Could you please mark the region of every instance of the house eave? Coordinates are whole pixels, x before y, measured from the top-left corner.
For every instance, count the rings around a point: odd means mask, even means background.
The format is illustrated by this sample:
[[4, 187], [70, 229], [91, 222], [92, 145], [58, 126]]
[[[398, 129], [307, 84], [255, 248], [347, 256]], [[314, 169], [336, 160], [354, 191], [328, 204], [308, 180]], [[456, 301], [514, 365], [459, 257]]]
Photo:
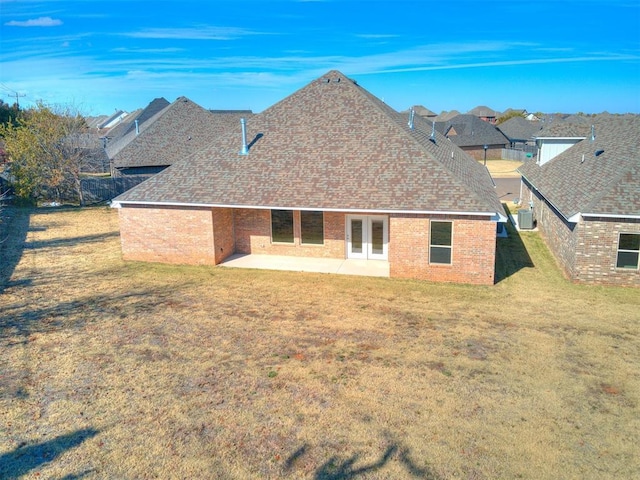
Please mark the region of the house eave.
[[121, 208], [128, 205], [135, 206], [177, 207], [196, 208], [229, 208], [248, 209], [269, 210], [273, 209], [278, 210], [308, 210], [328, 212], [357, 213], [380, 214], [409, 214], [467, 216], [490, 217], [492, 221], [505, 223], [507, 219], [505, 215], [495, 211], [472, 212], [462, 211], [411, 210], [377, 209], [370, 209], [364, 208], [360, 209], [348, 208], [326, 208], [273, 205], [245, 205], [231, 204], [197, 203], [163, 202], [133, 201], [111, 201], [111, 208]]
[[640, 220], [640, 215], [618, 214], [613, 214], [591, 213], [579, 213], [575, 215], [580, 215], [586, 218], [616, 218], [628, 220]]

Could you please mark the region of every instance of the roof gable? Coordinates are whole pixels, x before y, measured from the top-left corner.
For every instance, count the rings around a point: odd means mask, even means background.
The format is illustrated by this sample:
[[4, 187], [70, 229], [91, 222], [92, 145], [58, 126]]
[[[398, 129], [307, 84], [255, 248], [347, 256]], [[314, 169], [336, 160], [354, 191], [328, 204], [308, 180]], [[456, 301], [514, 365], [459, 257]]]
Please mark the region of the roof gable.
[[436, 211], [494, 215], [502, 210], [486, 169], [437, 132], [432, 136], [431, 122], [415, 117], [413, 130], [407, 125], [408, 117], [399, 113], [337, 71], [331, 71], [247, 121], [247, 141], [251, 144], [248, 155], [240, 155], [241, 145], [240, 124], [235, 130], [217, 138], [208, 146], [116, 199], [121, 202], [178, 204], [365, 211]]
[[108, 151], [112, 156], [114, 167], [121, 168], [159, 166], [168, 166], [193, 153], [204, 147], [216, 136], [227, 130], [236, 117], [226, 113], [220, 114], [215, 114], [201, 107], [185, 97], [179, 97], [176, 101], [157, 112], [143, 123], [139, 125], [139, 133], [136, 134], [135, 128], [124, 136], [118, 144], [109, 146]]
[[489, 123], [482, 120], [475, 115], [467, 114], [462, 114], [456, 116], [445, 122], [436, 122], [436, 128], [451, 138], [452, 142], [461, 147], [477, 146], [482, 145], [505, 145], [509, 143], [508, 139], [494, 126]]

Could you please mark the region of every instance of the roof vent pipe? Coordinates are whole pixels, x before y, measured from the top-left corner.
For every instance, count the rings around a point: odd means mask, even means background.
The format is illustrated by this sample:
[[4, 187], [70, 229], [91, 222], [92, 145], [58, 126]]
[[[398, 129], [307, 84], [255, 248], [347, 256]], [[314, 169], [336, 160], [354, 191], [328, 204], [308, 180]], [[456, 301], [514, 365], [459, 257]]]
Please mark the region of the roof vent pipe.
[[411, 107], [409, 115], [409, 119], [408, 124], [409, 128], [413, 130], [414, 128], [414, 119], [415, 111], [413, 107]]
[[135, 130], [137, 136], [139, 133], [139, 126], [138, 119], [136, 119], [135, 122]]
[[590, 140], [591, 142], [595, 141], [596, 137], [595, 130], [595, 125], [592, 125], [591, 128], [591, 135]]
[[430, 139], [433, 143], [436, 143], [435, 128], [435, 123], [436, 122], [432, 121], [432, 129]]
[[248, 155], [248, 147], [246, 138], [246, 121], [245, 117], [240, 119], [242, 131], [242, 148], [240, 152], [238, 153], [241, 155]]

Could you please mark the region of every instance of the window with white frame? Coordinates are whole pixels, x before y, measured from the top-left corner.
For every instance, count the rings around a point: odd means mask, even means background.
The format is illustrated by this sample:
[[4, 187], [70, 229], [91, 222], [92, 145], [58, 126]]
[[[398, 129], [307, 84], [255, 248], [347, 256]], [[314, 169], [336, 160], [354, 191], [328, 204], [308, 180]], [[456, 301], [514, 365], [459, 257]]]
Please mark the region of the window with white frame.
[[452, 262], [452, 222], [446, 221], [430, 221], [430, 237], [429, 260], [431, 264], [443, 264], [450, 265]]
[[271, 210], [271, 228], [272, 242], [277, 243], [294, 243], [293, 210]]
[[640, 234], [624, 233], [620, 233], [619, 236], [616, 267], [626, 269], [639, 269], [640, 245]]

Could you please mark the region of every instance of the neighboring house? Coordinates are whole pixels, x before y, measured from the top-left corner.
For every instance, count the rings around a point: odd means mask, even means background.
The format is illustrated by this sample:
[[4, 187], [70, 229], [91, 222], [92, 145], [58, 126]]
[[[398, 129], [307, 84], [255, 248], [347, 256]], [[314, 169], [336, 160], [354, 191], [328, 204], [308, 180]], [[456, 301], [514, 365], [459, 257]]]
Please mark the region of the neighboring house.
[[468, 114], [461, 114], [445, 122], [436, 122], [436, 129], [447, 137], [451, 142], [459, 147], [477, 160], [481, 161], [487, 158], [501, 158], [502, 150], [510, 144], [508, 138], [494, 126], [474, 115]]
[[416, 116], [412, 129], [406, 115], [400, 114], [338, 71], [331, 71], [246, 122], [225, 135], [211, 136], [211, 144], [120, 196], [112, 203], [119, 211], [123, 257], [127, 260], [216, 265], [234, 254], [258, 254], [347, 259], [388, 262], [390, 276], [489, 285], [494, 283], [497, 222], [505, 220], [503, 208], [487, 170], [437, 132], [431, 135], [431, 124]]
[[432, 121], [437, 117], [436, 113], [421, 105], [415, 105], [409, 109], [401, 112], [408, 115], [412, 108], [415, 114], [425, 119]]
[[436, 123], [439, 122], [445, 122], [461, 114], [460, 113], [460, 112], [456, 110], [451, 110], [453, 111], [443, 111], [433, 119]]
[[538, 149], [537, 162], [542, 165], [586, 138], [590, 134], [591, 128], [589, 124], [569, 121], [556, 121], [539, 131], [535, 138], [535, 142]]
[[500, 115], [500, 113], [488, 107], [484, 106], [478, 106], [466, 113], [473, 115], [484, 121], [494, 125], [497, 123], [497, 119]]
[[615, 118], [598, 124], [595, 130], [595, 139], [585, 138], [543, 165], [530, 162], [521, 167], [523, 203], [532, 205], [539, 230], [569, 278], [577, 282], [590, 283], [640, 286], [639, 256], [640, 252], [640, 116]]
[[96, 127], [99, 129], [107, 129], [111, 128], [117, 124], [125, 118], [128, 114], [127, 112], [120, 110], [116, 110], [116, 112], [101, 123]]
[[[129, 115], [118, 124], [106, 132], [103, 136], [105, 143], [105, 147], [112, 145], [118, 145], [117, 151], [121, 149], [127, 144], [119, 141], [126, 137], [130, 142], [136, 135], [129, 135], [137, 129], [140, 130], [146, 122], [152, 118], [163, 109], [170, 105], [169, 101], [162, 97], [158, 97], [153, 100], [143, 109], [139, 109]], [[117, 153], [116, 149], [112, 148], [113, 154]]]
[[138, 126], [129, 129], [126, 134], [117, 141], [108, 144], [107, 149], [112, 165], [112, 176], [156, 174], [174, 163], [201, 149], [231, 127], [239, 124], [240, 114], [232, 112], [224, 113], [214, 113], [201, 107], [185, 97], [179, 97], [176, 101], [166, 106]]
[[524, 146], [535, 146], [535, 141], [534, 137], [541, 131], [541, 124], [538, 122], [528, 120], [520, 116], [510, 118], [496, 127], [509, 139], [510, 148], [520, 149]]

